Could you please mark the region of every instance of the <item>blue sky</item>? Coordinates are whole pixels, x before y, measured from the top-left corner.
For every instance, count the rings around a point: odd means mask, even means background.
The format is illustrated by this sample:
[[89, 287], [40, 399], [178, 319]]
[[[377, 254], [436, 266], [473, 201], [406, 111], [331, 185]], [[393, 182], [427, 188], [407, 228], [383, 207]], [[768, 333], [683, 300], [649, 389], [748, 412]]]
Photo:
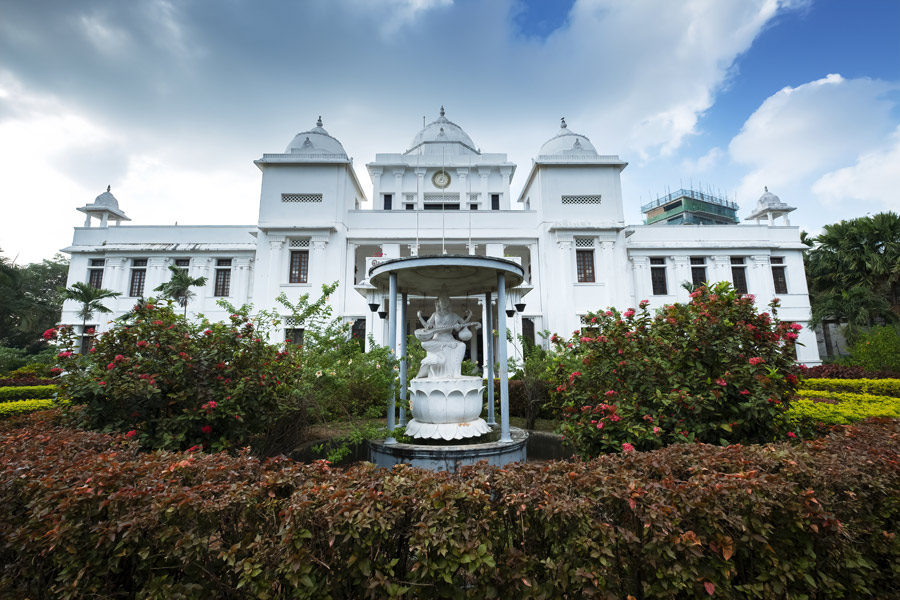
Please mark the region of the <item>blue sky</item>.
[[506, 152], [519, 167], [511, 186], [514, 196], [522, 186], [531, 160], [565, 115], [571, 130], [588, 136], [601, 154], [617, 154], [630, 163], [622, 176], [626, 221], [641, 222], [640, 204], [689, 182], [729, 195], [747, 215], [766, 185], [793, 207], [792, 222], [814, 233], [827, 223], [900, 207], [900, 3], [893, 0], [678, 0], [310, 0], [303, 2], [112, 0], [0, 0], [0, 249], [19, 262], [41, 260], [68, 244], [83, 216], [74, 209], [89, 202], [109, 185], [134, 224], [254, 224], [260, 176], [252, 161], [265, 152], [280, 152], [297, 132], [311, 128], [319, 115], [353, 158], [364, 187], [372, 189], [364, 166], [379, 152], [404, 152], [426, 116], [431, 121], [441, 106], [486, 152]]

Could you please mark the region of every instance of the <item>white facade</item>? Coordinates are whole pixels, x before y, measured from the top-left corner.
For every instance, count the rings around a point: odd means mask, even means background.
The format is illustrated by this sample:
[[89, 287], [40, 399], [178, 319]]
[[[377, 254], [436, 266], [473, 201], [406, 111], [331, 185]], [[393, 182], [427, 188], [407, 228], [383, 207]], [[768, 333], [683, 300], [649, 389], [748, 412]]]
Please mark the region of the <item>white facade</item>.
[[[738, 281], [765, 307], [781, 285], [781, 319], [803, 324], [797, 358], [809, 365], [820, 363], [815, 335], [806, 329], [810, 310], [798, 228], [770, 225], [670, 226], [625, 225], [620, 175], [627, 164], [614, 155], [599, 155], [586, 137], [572, 132], [563, 121], [557, 134], [538, 150], [519, 198], [510, 198], [510, 184], [517, 167], [503, 154], [482, 153], [460, 127], [446, 118], [442, 108], [440, 117], [416, 134], [406, 152], [379, 154], [367, 166], [372, 182], [372, 210], [360, 208], [367, 197], [340, 142], [327, 133], [320, 120], [313, 129], [297, 134], [282, 154], [265, 154], [255, 162], [262, 174], [258, 224], [245, 226], [160, 226], [118, 225], [126, 218], [108, 191], [87, 208], [90, 214], [84, 227], [76, 228], [73, 244], [62, 251], [72, 254], [68, 284], [88, 280], [124, 295], [107, 303], [117, 317], [132, 307], [136, 297], [153, 295], [152, 289], [167, 280], [169, 264], [182, 265], [194, 276], [207, 276], [208, 284], [189, 305], [189, 313], [202, 313], [215, 321], [228, 316], [215, 302], [222, 297], [234, 304], [253, 303], [256, 308], [277, 308], [274, 299], [282, 290], [292, 299], [307, 291], [315, 295], [324, 283], [340, 282], [338, 292], [330, 298], [335, 314], [356, 324], [355, 333], [372, 335], [377, 343], [386, 343], [386, 321], [371, 311], [361, 290], [373, 261], [415, 255], [464, 254], [509, 257], [523, 265], [530, 290], [522, 299], [526, 308], [508, 321], [514, 333], [548, 330], [567, 336], [580, 327], [583, 314], [613, 306], [625, 310], [646, 298], [654, 308], [689, 298], [681, 283], [705, 275], [704, 281]], [[430, 315], [435, 291], [430, 298], [410, 297], [410, 332], [418, 309]], [[454, 298], [455, 310], [484, 311], [484, 297]], [[79, 323], [74, 302], [64, 305], [63, 323]], [[473, 360], [482, 357], [486, 334], [470, 349]], [[101, 315], [94, 324], [102, 332], [110, 315]], [[101, 220], [101, 227], [90, 227], [92, 217]]]

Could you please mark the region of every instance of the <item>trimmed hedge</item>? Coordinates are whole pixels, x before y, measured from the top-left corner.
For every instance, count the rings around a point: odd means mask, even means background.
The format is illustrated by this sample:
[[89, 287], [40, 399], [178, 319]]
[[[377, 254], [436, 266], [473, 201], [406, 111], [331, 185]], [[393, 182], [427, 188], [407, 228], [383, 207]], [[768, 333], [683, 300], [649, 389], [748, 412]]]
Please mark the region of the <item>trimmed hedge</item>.
[[887, 371], [876, 372], [868, 371], [861, 367], [832, 364], [825, 364], [803, 369], [803, 378], [849, 379], [896, 379], [900, 378], [900, 373]]
[[0, 388], [5, 387], [33, 386], [46, 385], [55, 385], [58, 383], [56, 379], [34, 378], [27, 378], [21, 377], [19, 378], [0, 378]]
[[798, 391], [797, 396], [792, 402], [788, 415], [789, 419], [803, 428], [806, 435], [815, 432], [820, 425], [842, 425], [855, 423], [871, 417], [890, 418], [900, 418], [900, 397], [848, 393], [823, 390], [802, 390]]
[[900, 575], [900, 422], [884, 422], [837, 429], [827, 438], [797, 445], [734, 446], [674, 445], [652, 452], [605, 456], [591, 461], [516, 464], [501, 470], [484, 464], [453, 475], [400, 467], [387, 471], [365, 464], [345, 470], [332, 469], [324, 462], [303, 466], [281, 459], [263, 463], [247, 455], [142, 453], [124, 437], [62, 428], [55, 410], [0, 422], [0, 593], [36, 598], [499, 598], [683, 598], [715, 596], [725, 598], [897, 598]]
[[41, 399], [56, 395], [57, 387], [54, 385], [34, 385], [30, 386], [0, 387], [0, 403], [31, 399]]
[[46, 410], [54, 407], [55, 403], [54, 399], [31, 399], [0, 403], [0, 418], [5, 418], [10, 416]]
[[900, 379], [832, 379], [817, 378], [803, 380], [802, 389], [817, 390], [826, 390], [840, 392], [863, 393], [881, 396], [889, 396], [900, 397]]

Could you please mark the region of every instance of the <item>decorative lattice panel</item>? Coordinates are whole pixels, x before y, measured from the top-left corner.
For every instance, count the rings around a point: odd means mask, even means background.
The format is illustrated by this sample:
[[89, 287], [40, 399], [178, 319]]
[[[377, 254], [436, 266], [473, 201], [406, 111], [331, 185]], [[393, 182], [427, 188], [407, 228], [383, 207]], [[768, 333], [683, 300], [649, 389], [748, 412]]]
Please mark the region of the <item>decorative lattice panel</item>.
[[324, 200], [322, 194], [282, 194], [281, 197], [283, 203], [320, 203]]
[[471, 202], [478, 202], [480, 197], [480, 193], [469, 193], [468, 195], [470, 203]]
[[416, 203], [417, 199], [417, 195], [414, 193], [405, 193], [404, 196], [404, 202], [409, 203]]
[[436, 202], [459, 203], [459, 193], [445, 193], [434, 192], [432, 193], [424, 193], [424, 202]]
[[297, 323], [297, 321], [294, 317], [290, 316], [287, 316], [283, 317], [283, 324], [285, 328], [292, 328], [296, 327]]
[[291, 239], [290, 242], [290, 248], [309, 248], [310, 244], [310, 239]]
[[594, 242], [594, 238], [575, 238], [575, 246], [578, 248], [593, 248], [595, 244]]
[[562, 204], [601, 204], [601, 195], [562, 195]]

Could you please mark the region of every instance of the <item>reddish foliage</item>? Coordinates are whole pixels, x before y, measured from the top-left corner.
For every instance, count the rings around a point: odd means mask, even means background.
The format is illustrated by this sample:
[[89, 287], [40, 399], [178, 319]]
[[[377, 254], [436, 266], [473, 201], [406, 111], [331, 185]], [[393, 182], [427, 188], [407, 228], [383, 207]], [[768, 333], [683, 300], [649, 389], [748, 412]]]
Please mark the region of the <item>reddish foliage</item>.
[[840, 379], [891, 379], [900, 378], [900, 373], [885, 371], [866, 371], [863, 367], [832, 364], [823, 364], [805, 369], [802, 377], [809, 378]]

